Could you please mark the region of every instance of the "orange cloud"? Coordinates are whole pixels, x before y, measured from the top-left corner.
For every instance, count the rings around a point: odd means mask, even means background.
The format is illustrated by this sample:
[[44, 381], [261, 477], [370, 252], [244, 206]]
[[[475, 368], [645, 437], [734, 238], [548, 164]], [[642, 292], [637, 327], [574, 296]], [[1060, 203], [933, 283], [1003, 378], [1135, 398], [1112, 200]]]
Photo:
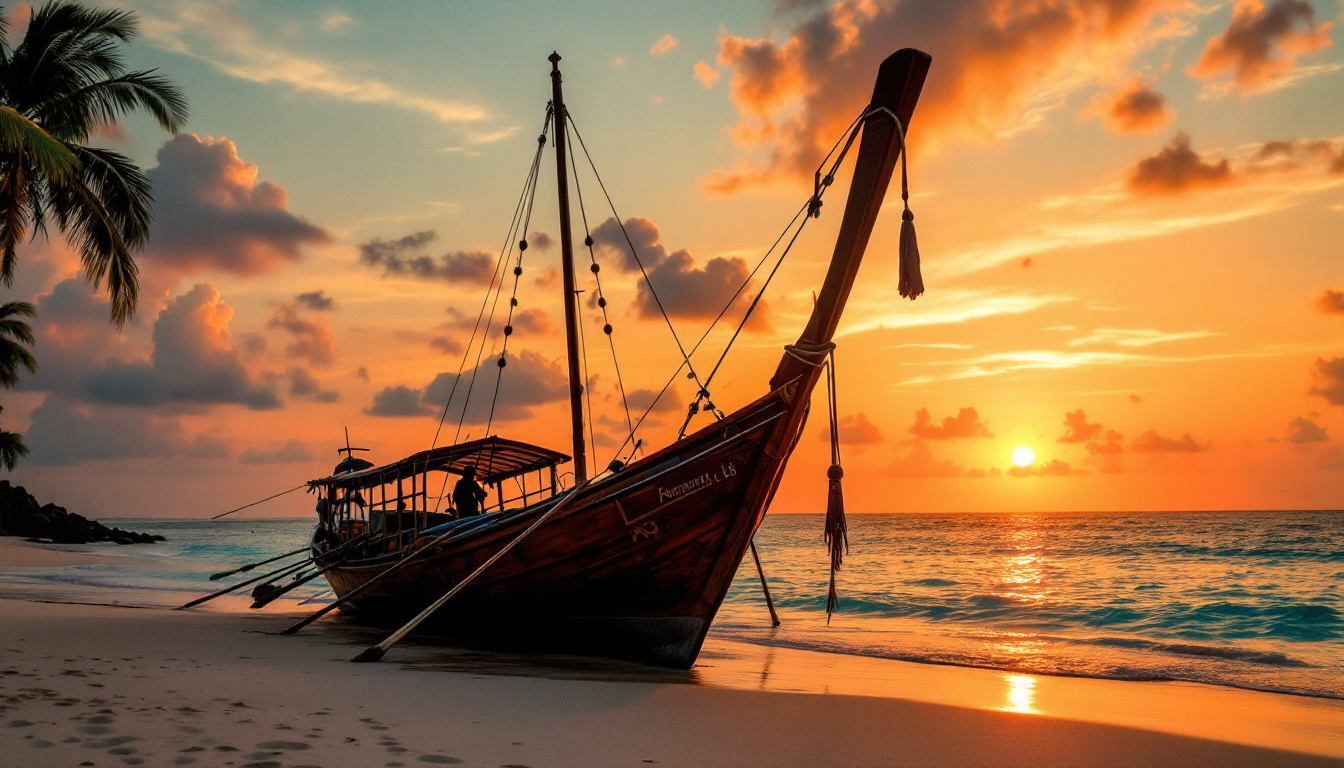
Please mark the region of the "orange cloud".
[[698, 81], [707, 89], [711, 89], [717, 83], [721, 76], [719, 71], [703, 61], [698, 61], [694, 67], [694, 77]]
[[[841, 445], [862, 446], [882, 443], [883, 436], [880, 429], [870, 421], [864, 412], [841, 417], [838, 424], [839, 436]], [[829, 441], [830, 437], [830, 429], [823, 429], [817, 433], [820, 440]]]
[[1008, 475], [1021, 478], [1032, 477], [1064, 477], [1089, 474], [1086, 470], [1074, 469], [1068, 463], [1055, 459], [1044, 464], [1038, 465], [1030, 465], [1025, 467], [1013, 466], [1006, 471]]
[[649, 51], [650, 55], [657, 57], [664, 55], [675, 49], [678, 44], [678, 40], [670, 34], [664, 34], [656, 41]]
[[1308, 394], [1321, 396], [1334, 405], [1344, 405], [1344, 357], [1337, 357], [1328, 359], [1317, 359], [1312, 369], [1313, 385]]
[[1055, 441], [1066, 444], [1087, 442], [1100, 435], [1103, 429], [1102, 425], [1088, 422], [1086, 413], [1082, 409], [1072, 412], [1066, 412], [1063, 424], [1067, 427], [1066, 433]]
[[1092, 463], [1099, 464], [1101, 473], [1119, 473], [1124, 471], [1119, 457], [1124, 453], [1123, 436], [1114, 430], [1107, 430], [1099, 439], [1087, 443], [1086, 448], [1089, 454], [1089, 459]]
[[1330, 437], [1324, 428], [1307, 418], [1300, 417], [1291, 421], [1288, 426], [1287, 442], [1294, 444], [1303, 444], [1330, 441]]
[[1125, 183], [1132, 193], [1146, 195], [1174, 195], [1193, 190], [1221, 187], [1234, 182], [1235, 178], [1227, 159], [1210, 162], [1191, 149], [1189, 136], [1183, 132], [1175, 135], [1171, 141], [1155, 155], [1142, 159], [1129, 172]]
[[1326, 289], [1317, 300], [1316, 305], [1319, 310], [1327, 314], [1344, 314], [1344, 291], [1339, 291], [1331, 289]]
[[986, 423], [979, 419], [976, 409], [972, 407], [965, 407], [960, 409], [956, 417], [945, 417], [940, 424], [933, 424], [927, 408], [922, 408], [916, 412], [916, 422], [909, 430], [917, 439], [938, 440], [985, 438], [993, 437]]
[[171, 271], [180, 275], [196, 271], [215, 270], [250, 276], [269, 272], [301, 258], [303, 246], [331, 243], [332, 237], [326, 230], [289, 211], [286, 190], [271, 182], [258, 180], [258, 167], [239, 158], [235, 144], [227, 139], [201, 138], [191, 134], [178, 134], [157, 150], [158, 165], [146, 173], [154, 188], [155, 207], [149, 242], [144, 255], [159, 271]]
[[897, 458], [890, 470], [890, 475], [897, 478], [914, 479], [963, 477], [969, 474], [967, 469], [950, 459], [936, 460], [927, 444], [921, 441], [916, 441], [908, 455]]
[[1164, 437], [1154, 430], [1149, 430], [1133, 440], [1129, 450], [1136, 453], [1199, 453], [1208, 451], [1211, 446], [1207, 443], [1202, 445], [1195, 441], [1189, 433], [1185, 433], [1178, 439]]
[[940, 145], [955, 140], [987, 141], [1031, 125], [1069, 92], [1099, 79], [1110, 79], [1134, 54], [1157, 39], [1171, 34], [1175, 25], [1158, 23], [1192, 12], [1196, 6], [1187, 0], [1060, 0], [1056, 2], [1008, 3], [997, 0], [946, 0], [896, 3], [871, 0], [840, 0], [799, 23], [782, 41], [723, 34], [717, 64], [732, 68], [731, 93], [741, 115], [732, 135], [750, 154], [737, 168], [716, 170], [700, 182], [707, 191], [726, 194], [785, 178], [803, 181], [869, 98], [873, 75], [880, 61], [901, 45], [916, 45], [932, 55], [934, 62], [911, 136], [916, 147]]
[[1262, 0], [1235, 0], [1231, 24], [1225, 32], [1210, 39], [1196, 63], [1187, 69], [1188, 74], [1202, 80], [1209, 80], [1229, 74], [1232, 87], [1243, 94], [1251, 93], [1294, 72], [1297, 56], [1330, 47], [1332, 41], [1328, 34], [1332, 23], [1316, 25], [1313, 6], [1305, 0], [1276, 0], [1267, 6]]
[[1107, 129], [1117, 133], [1152, 133], [1169, 125], [1175, 119], [1175, 111], [1167, 107], [1165, 95], [1151, 89], [1151, 85], [1136, 77], [1115, 91], [1096, 95], [1081, 114], [1086, 118], [1099, 118]]

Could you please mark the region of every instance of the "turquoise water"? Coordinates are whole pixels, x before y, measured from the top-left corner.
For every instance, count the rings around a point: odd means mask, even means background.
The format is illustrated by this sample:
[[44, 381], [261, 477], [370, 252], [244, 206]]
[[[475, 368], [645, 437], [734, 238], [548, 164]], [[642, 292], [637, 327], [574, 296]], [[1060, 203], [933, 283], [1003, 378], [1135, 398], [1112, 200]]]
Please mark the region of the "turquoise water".
[[[851, 515], [850, 551], [838, 581], [840, 608], [828, 627], [824, 613], [827, 575], [821, 515], [769, 516], [756, 540], [783, 625], [772, 630], [751, 557], [746, 559], [712, 631], [715, 636], [744, 642], [934, 663], [1103, 678], [1189, 681], [1344, 699], [1344, 512], [1230, 512], [1218, 513], [1105, 514]], [[208, 582], [210, 573], [303, 546], [312, 528], [308, 521], [240, 521], [207, 522], [117, 521], [122, 527], [162, 534], [170, 541], [152, 546], [90, 545], [111, 556], [106, 563], [49, 569], [0, 570], [0, 593], [68, 600], [98, 600], [114, 593], [118, 600], [157, 605], [174, 605], [184, 591], [201, 593], [229, 582]], [[325, 585], [319, 579], [291, 594], [297, 599], [324, 602]]]

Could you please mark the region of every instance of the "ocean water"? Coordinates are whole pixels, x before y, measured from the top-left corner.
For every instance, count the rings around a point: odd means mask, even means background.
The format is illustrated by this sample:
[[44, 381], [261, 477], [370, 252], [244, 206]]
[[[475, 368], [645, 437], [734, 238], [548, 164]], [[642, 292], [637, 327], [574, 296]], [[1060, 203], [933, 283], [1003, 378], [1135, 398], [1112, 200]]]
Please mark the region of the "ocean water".
[[[747, 556], [710, 634], [722, 639], [827, 652], [1045, 674], [1136, 680], [1177, 680], [1344, 699], [1344, 512], [1217, 512], [1213, 513], [1103, 514], [850, 515], [850, 551], [837, 580], [841, 606], [828, 625], [825, 612], [827, 574], [821, 515], [770, 515], [755, 538], [782, 624], [772, 629], [754, 565]], [[90, 545], [109, 557], [102, 563], [46, 569], [0, 569], [0, 595], [62, 600], [177, 605], [186, 593], [204, 593], [229, 582], [209, 582], [211, 573], [303, 546], [312, 530], [310, 521], [145, 522], [116, 521], [121, 527], [165, 535], [169, 542], [148, 546]], [[326, 602], [332, 598], [320, 578], [291, 593], [296, 601]]]

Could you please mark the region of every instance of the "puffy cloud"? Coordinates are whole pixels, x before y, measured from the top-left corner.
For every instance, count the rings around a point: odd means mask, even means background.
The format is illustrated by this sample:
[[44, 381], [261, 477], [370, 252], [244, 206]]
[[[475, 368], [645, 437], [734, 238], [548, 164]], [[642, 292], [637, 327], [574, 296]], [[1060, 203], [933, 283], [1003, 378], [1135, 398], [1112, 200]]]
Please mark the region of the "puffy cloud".
[[897, 458], [889, 471], [893, 477], [907, 479], [944, 478], [961, 477], [969, 475], [967, 469], [950, 459], [935, 459], [927, 443], [916, 439], [909, 454]]
[[1297, 56], [1329, 47], [1332, 42], [1328, 34], [1333, 23], [1317, 25], [1312, 5], [1304, 0], [1275, 0], [1268, 5], [1261, 0], [1235, 0], [1230, 27], [1208, 41], [1199, 59], [1186, 72], [1203, 81], [1229, 75], [1232, 87], [1243, 94], [1259, 90], [1295, 71]]
[[542, 231], [534, 231], [528, 236], [529, 248], [543, 252], [547, 252], [554, 246], [556, 241], [548, 234]]
[[[568, 378], [557, 362], [549, 361], [537, 354], [524, 350], [519, 354], [507, 353], [507, 366], [501, 371], [494, 356], [483, 361], [477, 369], [463, 374], [464, 380], [455, 388], [456, 374], [440, 373], [425, 387], [417, 388], [401, 385], [387, 387], [375, 394], [373, 402], [364, 412], [372, 416], [403, 417], [440, 414], [451, 394], [452, 402], [448, 412], [448, 419], [459, 419], [466, 402], [465, 424], [485, 424], [489, 419], [493, 402], [495, 423], [532, 418], [535, 407], [566, 400], [568, 396]], [[497, 379], [499, 383], [498, 398], [494, 398]]]
[[289, 392], [291, 396], [309, 398], [322, 403], [331, 403], [340, 401], [340, 392], [322, 389], [321, 383], [304, 367], [294, 367], [289, 370], [290, 386]]
[[[635, 304], [640, 315], [647, 318], [659, 316], [659, 302], [670, 317], [713, 320], [731, 299], [734, 307], [728, 316], [742, 317], [753, 298], [753, 286], [749, 285], [739, 293], [750, 272], [745, 261], [739, 258], [716, 257], [699, 267], [693, 256], [684, 249], [670, 252], [661, 241], [659, 227], [648, 218], [633, 217], [625, 220], [624, 233], [615, 218], [609, 218], [591, 231], [595, 246], [605, 255], [614, 256], [617, 270], [637, 274], [641, 265], [649, 280], [640, 280]], [[745, 328], [756, 331], [769, 331], [770, 308], [764, 299], [758, 305]]]
[[703, 61], [698, 61], [694, 66], [694, 78], [699, 82], [707, 89], [712, 89], [720, 78], [721, 74], [718, 70]]
[[324, 311], [333, 309], [335, 304], [334, 298], [327, 296], [324, 290], [320, 290], [306, 292], [298, 294], [295, 298], [295, 304], [316, 311]]
[[912, 132], [913, 144], [939, 144], [958, 139], [991, 140], [1031, 126], [1072, 91], [1097, 81], [1112, 81], [1133, 55], [1158, 39], [1179, 34], [1180, 24], [1164, 23], [1199, 10], [1186, 0], [1060, 0], [1032, 3], [1007, 3], [996, 0], [842, 0], [833, 4], [819, 5], [782, 39], [750, 39], [728, 34], [721, 38], [717, 63], [733, 70], [730, 87], [741, 116], [732, 136], [751, 153], [740, 167], [715, 172], [701, 182], [710, 191], [728, 193], [775, 181], [781, 175], [806, 183], [823, 155], [868, 100], [878, 64], [901, 44], [915, 44], [935, 59]]
[[1183, 132], [1175, 135], [1169, 143], [1155, 155], [1141, 159], [1127, 174], [1126, 185], [1132, 193], [1146, 195], [1174, 195], [1197, 189], [1215, 188], [1228, 185], [1236, 180], [1226, 158], [1213, 162], [1207, 161], [1191, 149], [1189, 136]]
[[[494, 422], [529, 419], [533, 416], [532, 408], [567, 400], [569, 395], [568, 377], [557, 361], [548, 361], [538, 354], [525, 350], [519, 354], [507, 353], [507, 366], [501, 370], [495, 356], [484, 360], [476, 370], [462, 374], [467, 380], [457, 387], [449, 412], [450, 418], [461, 414], [468, 387], [474, 392], [467, 406], [464, 422], [468, 424], [484, 424], [488, 420], [497, 379], [499, 383], [498, 399], [494, 407]], [[436, 414], [448, 399], [456, 378], [454, 374], [440, 373], [424, 390], [424, 403], [435, 407]], [[475, 376], [474, 387], [470, 382]]]
[[154, 322], [153, 331], [154, 346], [149, 360], [126, 363], [111, 361], [88, 377], [85, 386], [89, 397], [102, 402], [147, 406], [171, 403], [198, 404], [241, 404], [255, 410], [279, 408], [281, 404], [272, 387], [256, 381], [244, 365], [237, 350], [232, 346], [228, 324], [233, 314], [232, 308], [221, 299], [217, 289], [211, 284], [198, 284], [191, 291], [170, 300]]
[[146, 172], [153, 186], [154, 217], [144, 258], [157, 263], [158, 267], [182, 274], [204, 270], [215, 270], [244, 275], [258, 275], [299, 260], [304, 246], [329, 243], [333, 238], [326, 230], [288, 211], [286, 190], [271, 182], [257, 180], [258, 168], [239, 159], [234, 143], [226, 139], [200, 138], [191, 134], [178, 134], [158, 149], [158, 166]]
[[1321, 358], [1316, 360], [1311, 370], [1313, 381], [1313, 385], [1308, 394], [1321, 396], [1334, 405], [1344, 405], [1344, 357], [1337, 357], [1328, 359]]
[[296, 439], [290, 439], [273, 450], [245, 449], [239, 457], [239, 463], [250, 465], [265, 465], [299, 463], [314, 461], [316, 457], [303, 442]]
[[436, 351], [445, 355], [460, 355], [466, 350], [460, 341], [446, 336], [436, 336], [429, 341], [429, 346]]
[[450, 251], [435, 257], [424, 253], [425, 247], [438, 238], [437, 231], [427, 230], [410, 234], [391, 241], [376, 238], [359, 245], [360, 261], [369, 267], [381, 267], [385, 276], [407, 276], [424, 280], [441, 280], [472, 285], [487, 286], [493, 282], [495, 275], [496, 257], [485, 251]]
[[959, 410], [957, 417], [945, 416], [940, 424], [934, 424], [926, 407], [916, 411], [915, 424], [908, 429], [917, 439], [940, 440], [967, 438], [988, 438], [993, 436], [985, 422], [980, 421], [976, 409], [972, 407], [964, 407]]
[[1123, 436], [1114, 430], [1107, 430], [1100, 438], [1087, 443], [1085, 447], [1089, 454], [1089, 459], [1092, 463], [1099, 464], [1101, 473], [1119, 473], [1125, 471], [1119, 457], [1124, 453]]
[[435, 412], [422, 402], [423, 390], [402, 385], [387, 386], [375, 394], [371, 405], [363, 410], [366, 415], [384, 417], [404, 417], [429, 415]]
[[1202, 445], [1195, 441], [1189, 433], [1185, 433], [1179, 438], [1170, 438], [1162, 436], [1154, 430], [1148, 430], [1133, 440], [1129, 450], [1136, 453], [1200, 453], [1208, 451], [1211, 446], [1207, 443]]
[[34, 465], [72, 465], [87, 461], [166, 457], [182, 454], [190, 447], [181, 426], [172, 418], [146, 416], [142, 411], [119, 408], [91, 406], [60, 394], [53, 394], [31, 413], [31, 425], [24, 437], [31, 451], [25, 462]]
[[1118, 133], [1152, 133], [1169, 125], [1175, 119], [1175, 112], [1167, 107], [1165, 96], [1151, 88], [1151, 83], [1136, 78], [1129, 81], [1113, 92], [1097, 94], [1083, 111], [1082, 116], [1099, 118], [1108, 130]]
[[1344, 291], [1339, 291], [1331, 289], [1326, 289], [1317, 300], [1316, 307], [1322, 312], [1329, 314], [1344, 314]]
[[277, 308], [268, 322], [268, 327], [283, 329], [295, 339], [285, 350], [289, 356], [306, 360], [312, 365], [321, 367], [329, 365], [334, 361], [335, 353], [330, 322], [324, 317], [302, 318], [293, 305], [281, 304]]
[[1053, 459], [1047, 463], [1022, 467], [1014, 465], [1007, 470], [1008, 475], [1019, 478], [1034, 477], [1065, 477], [1089, 474], [1085, 470], [1075, 469], [1067, 463], [1057, 459]]
[[549, 335], [554, 332], [555, 326], [545, 312], [537, 309], [528, 309], [520, 312], [515, 312], [511, 322], [515, 334], [522, 334], [540, 336]]
[[1088, 422], [1085, 411], [1081, 409], [1073, 412], [1066, 412], [1063, 422], [1067, 429], [1065, 434], [1057, 439], [1056, 442], [1069, 444], [1074, 443], [1085, 443], [1099, 436], [1103, 429], [1102, 425]]
[[664, 55], [670, 52], [676, 48], [678, 44], [678, 40], [673, 36], [669, 34], [664, 34], [656, 41], [649, 51], [650, 55], [656, 57]]
[[1287, 442], [1295, 444], [1301, 444], [1321, 442], [1328, 442], [1330, 439], [1325, 429], [1308, 418], [1299, 417], [1291, 421], [1288, 426]]
[[83, 279], [73, 278], [58, 283], [48, 292], [36, 298], [37, 315], [32, 325], [36, 340], [33, 350], [40, 363], [36, 375], [21, 377], [19, 385], [20, 390], [59, 391], [74, 395], [81, 394], [85, 379], [91, 370], [101, 365], [125, 340], [108, 321], [109, 304], [103, 296], [92, 292]]
[[[882, 442], [883, 436], [879, 428], [871, 422], [864, 412], [841, 417], [838, 424], [839, 438], [842, 445], [861, 446], [878, 444]], [[831, 431], [827, 428], [817, 432], [820, 440], [829, 441]]]

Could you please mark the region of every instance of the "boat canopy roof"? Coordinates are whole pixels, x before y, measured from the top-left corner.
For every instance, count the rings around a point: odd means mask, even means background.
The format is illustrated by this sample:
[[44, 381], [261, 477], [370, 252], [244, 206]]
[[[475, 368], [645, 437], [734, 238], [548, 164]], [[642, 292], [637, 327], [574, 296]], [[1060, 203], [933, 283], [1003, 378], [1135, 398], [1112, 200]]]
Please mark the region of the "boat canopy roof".
[[326, 486], [334, 488], [359, 489], [374, 487], [395, 481], [399, 478], [430, 471], [442, 471], [460, 475], [466, 466], [476, 466], [477, 479], [486, 483], [493, 483], [528, 472], [542, 469], [570, 461], [571, 456], [539, 446], [493, 436], [485, 438], [419, 452], [392, 463], [310, 481], [309, 486]]

